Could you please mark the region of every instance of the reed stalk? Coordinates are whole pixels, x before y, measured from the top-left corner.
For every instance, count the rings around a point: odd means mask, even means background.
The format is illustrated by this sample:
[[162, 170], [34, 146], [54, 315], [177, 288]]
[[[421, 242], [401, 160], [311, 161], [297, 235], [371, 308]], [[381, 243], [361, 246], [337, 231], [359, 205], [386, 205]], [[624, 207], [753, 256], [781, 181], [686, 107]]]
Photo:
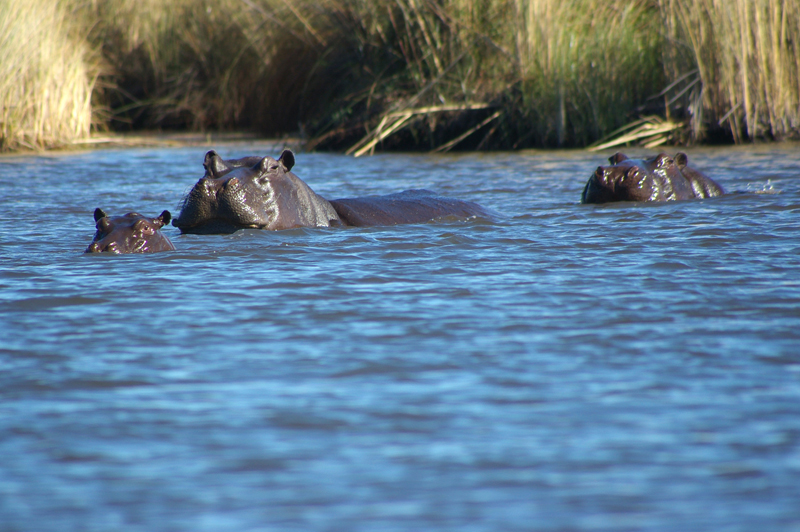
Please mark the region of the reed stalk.
[[648, 1], [578, 0], [571, 2], [547, 0], [516, 0], [516, 47], [519, 53], [520, 77], [523, 83], [524, 107], [529, 110], [534, 135], [548, 144], [586, 144], [633, 119], [633, 110], [667, 83], [659, 60], [659, 51], [663, 43], [659, 30], [660, 14], [655, 5]]
[[[270, 136], [299, 132], [316, 146], [342, 150], [371, 143], [369, 151], [379, 148], [585, 146], [642, 117], [660, 114], [669, 124], [689, 123], [694, 141], [722, 133], [737, 141], [800, 137], [800, 2], [783, 0], [396, 0], [0, 0], [0, 149], [61, 145], [88, 134], [92, 126], [124, 129], [256, 130]], [[413, 117], [387, 132], [388, 125], [409, 114]], [[428, 108], [447, 109], [433, 113], [418, 113]]]
[[90, 46], [78, 37], [66, 2], [47, 0], [6, 1], [0, 12], [0, 150], [37, 149], [64, 145], [88, 135], [93, 122], [92, 93], [100, 71], [99, 63]]
[[712, 129], [723, 127], [729, 130], [736, 141], [763, 138], [778, 139], [796, 137], [800, 131], [800, 39], [800, 2], [785, 0], [660, 0], [660, 6], [677, 52], [667, 57], [666, 67], [674, 72], [681, 69], [680, 63], [693, 60], [699, 70], [703, 85], [703, 107], [706, 113], [705, 126]]

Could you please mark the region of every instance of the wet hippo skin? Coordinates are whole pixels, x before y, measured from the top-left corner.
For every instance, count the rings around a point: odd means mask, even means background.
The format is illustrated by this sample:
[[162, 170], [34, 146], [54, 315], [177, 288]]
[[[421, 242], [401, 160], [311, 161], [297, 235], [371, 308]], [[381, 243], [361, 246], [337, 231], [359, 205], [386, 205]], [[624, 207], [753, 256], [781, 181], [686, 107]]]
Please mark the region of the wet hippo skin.
[[136, 212], [131, 212], [119, 217], [109, 217], [102, 209], [98, 208], [94, 211], [94, 217], [96, 224], [96, 231], [92, 243], [86, 248], [86, 253], [106, 252], [119, 254], [130, 253], [144, 253], [176, 250], [171, 241], [160, 230], [164, 225], [168, 224], [171, 218], [170, 212], [165, 210], [157, 218], [147, 218]]
[[248, 157], [232, 160], [224, 160], [213, 150], [207, 153], [204, 160], [205, 174], [185, 197], [179, 215], [172, 223], [184, 233], [228, 233], [244, 228], [279, 230], [297, 227], [360, 226], [389, 225], [425, 222], [446, 217], [467, 218], [476, 216], [489, 217], [489, 213], [476, 203], [443, 197], [426, 190], [410, 190], [390, 195], [340, 199], [329, 201], [315, 193], [307, 184], [291, 172], [295, 161], [294, 154], [289, 150], [284, 150], [278, 159], [267, 157]]
[[423, 189], [413, 189], [389, 195], [337, 199], [329, 201], [344, 224], [351, 226], [364, 226], [393, 225], [407, 223], [421, 223], [436, 219], [449, 217], [460, 218], [469, 218], [475, 216], [489, 216], [479, 204], [440, 196], [431, 191]]
[[582, 193], [581, 203], [602, 203], [620, 201], [665, 201], [712, 197], [724, 194], [722, 187], [701, 172], [688, 166], [688, 156], [679, 152], [674, 159], [663, 153], [649, 159], [631, 159], [622, 153], [617, 153], [609, 158], [610, 166], [599, 166], [589, 179]]

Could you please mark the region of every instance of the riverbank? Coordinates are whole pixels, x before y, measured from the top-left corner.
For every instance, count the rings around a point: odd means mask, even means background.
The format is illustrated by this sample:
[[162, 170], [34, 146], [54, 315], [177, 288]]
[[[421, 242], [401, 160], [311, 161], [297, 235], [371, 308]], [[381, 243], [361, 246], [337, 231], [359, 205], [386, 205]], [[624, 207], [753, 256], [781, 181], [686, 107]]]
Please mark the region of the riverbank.
[[12, 0], [0, 19], [0, 100], [0, 149], [7, 151], [65, 146], [89, 138], [91, 131], [253, 131], [270, 138], [296, 134], [308, 149], [333, 149], [361, 155], [389, 149], [507, 149], [587, 146], [640, 119], [675, 125], [648, 143], [688, 143], [791, 139], [800, 137], [800, 41], [800, 6], [775, 0], [737, 0], [718, 8], [700, 0], [582, 1], [567, 3], [545, 0], [399, 0], [395, 2], [338, 0], [281, 2], [273, 0], [92, 0]]

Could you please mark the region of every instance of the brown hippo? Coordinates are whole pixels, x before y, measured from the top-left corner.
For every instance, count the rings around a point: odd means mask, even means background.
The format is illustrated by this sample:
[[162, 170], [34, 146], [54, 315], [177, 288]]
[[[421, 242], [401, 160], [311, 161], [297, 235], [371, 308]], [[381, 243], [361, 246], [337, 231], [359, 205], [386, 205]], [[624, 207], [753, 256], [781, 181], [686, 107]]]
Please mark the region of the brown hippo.
[[318, 195], [304, 182], [290, 171], [295, 163], [293, 151], [286, 149], [277, 160], [270, 157], [249, 157], [225, 161], [213, 150], [206, 154], [204, 162], [206, 173], [185, 197], [179, 216], [172, 223], [184, 233], [229, 233], [242, 228], [255, 228], [277, 230], [299, 227], [322, 227], [342, 225], [361, 226], [388, 225], [424, 222], [447, 216], [466, 218], [476, 216], [490, 216], [488, 212], [475, 203], [442, 197], [425, 190], [411, 190], [391, 195], [341, 199], [329, 201]]
[[618, 201], [664, 201], [711, 197], [720, 195], [725, 192], [718, 184], [702, 173], [688, 166], [688, 156], [679, 152], [674, 159], [663, 153], [649, 159], [638, 160], [630, 159], [624, 154], [617, 153], [609, 158], [611, 165], [598, 167], [585, 186], [581, 199], [581, 203], [602, 203]]
[[85, 251], [86, 253], [107, 252], [119, 254], [128, 253], [140, 253], [166, 251], [172, 251], [176, 249], [169, 239], [159, 231], [163, 226], [168, 224], [171, 218], [170, 212], [165, 210], [156, 218], [147, 218], [136, 212], [131, 212], [119, 217], [109, 218], [102, 209], [98, 208], [93, 212], [97, 230], [92, 242]]

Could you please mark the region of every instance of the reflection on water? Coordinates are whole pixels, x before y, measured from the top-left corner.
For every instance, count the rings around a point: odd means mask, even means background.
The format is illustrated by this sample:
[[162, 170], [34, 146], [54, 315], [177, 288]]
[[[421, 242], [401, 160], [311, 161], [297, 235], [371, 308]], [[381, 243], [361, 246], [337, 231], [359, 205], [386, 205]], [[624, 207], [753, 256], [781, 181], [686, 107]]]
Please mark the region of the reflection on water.
[[0, 159], [0, 329], [0, 518], [5, 530], [706, 530], [793, 530], [800, 523], [800, 149], [784, 146], [692, 150], [691, 161], [735, 194], [713, 199], [653, 205], [618, 204], [589, 207], [578, 203], [585, 180], [605, 156], [580, 152], [542, 152], [445, 156], [385, 155], [364, 159], [322, 154], [298, 154], [295, 170], [318, 194], [332, 198], [424, 188], [482, 204], [503, 214], [500, 219], [376, 228], [300, 229], [275, 233], [251, 230], [228, 235], [179, 235], [174, 228], [164, 229], [179, 251], [152, 255], [82, 255], [94, 232], [93, 210], [100, 206], [110, 214], [178, 212], [181, 197], [202, 174], [202, 155], [211, 147], [227, 157], [279, 153], [275, 146], [235, 144], [192, 148], [123, 150]]

